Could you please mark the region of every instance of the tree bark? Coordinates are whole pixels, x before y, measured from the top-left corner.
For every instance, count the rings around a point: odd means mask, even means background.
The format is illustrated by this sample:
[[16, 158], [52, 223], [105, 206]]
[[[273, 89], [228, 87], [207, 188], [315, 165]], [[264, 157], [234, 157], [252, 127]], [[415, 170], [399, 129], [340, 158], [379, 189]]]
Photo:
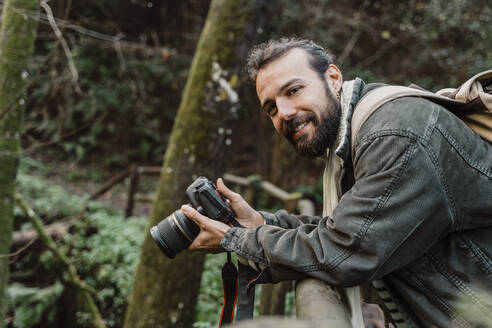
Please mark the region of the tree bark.
[[[259, 17], [259, 1], [240, 0], [234, 1], [214, 0], [211, 4], [206, 22], [201, 35], [167, 148], [149, 224], [153, 226], [188, 201], [184, 198], [184, 192], [188, 185], [198, 176], [205, 176], [213, 180], [224, 172], [228, 161], [226, 156], [231, 145], [232, 135], [231, 126], [243, 106], [242, 89], [246, 80], [244, 72], [244, 60], [247, 51], [254, 41]], [[142, 247], [142, 251], [136, 273], [133, 290], [125, 318], [124, 328], [157, 327], [191, 327], [194, 320], [195, 309], [205, 254], [184, 252], [171, 261], [161, 252], [148, 233]], [[219, 316], [220, 309], [216, 309]]]
[[[23, 111], [25, 88], [27, 81], [27, 58], [32, 53], [36, 32], [37, 20], [32, 17], [37, 15], [38, 1], [34, 0], [6, 0], [3, 4], [0, 32], [0, 254], [7, 254], [10, 250], [13, 224], [14, 187], [18, 164], [20, 159], [20, 134]], [[5, 290], [7, 285], [9, 274], [9, 259], [5, 256], [0, 256], [0, 327], [4, 327], [5, 323], [4, 319], [6, 308]]]

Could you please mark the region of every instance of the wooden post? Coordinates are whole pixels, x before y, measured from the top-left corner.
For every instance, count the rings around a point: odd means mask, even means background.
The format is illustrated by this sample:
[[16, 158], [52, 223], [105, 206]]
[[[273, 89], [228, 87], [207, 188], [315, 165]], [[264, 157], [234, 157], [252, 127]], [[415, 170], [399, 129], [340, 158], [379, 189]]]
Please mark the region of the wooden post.
[[244, 198], [248, 204], [250, 204], [254, 209], [254, 205], [255, 193], [255, 189], [253, 185], [249, 184], [246, 189], [244, 193]]
[[[291, 281], [284, 281], [277, 284], [265, 284], [261, 286], [261, 296], [259, 310], [259, 315], [285, 315], [285, 304], [286, 294], [291, 291], [293, 286]], [[299, 199], [302, 195], [299, 193], [293, 193], [289, 194], [273, 185], [267, 182], [262, 182], [263, 186], [267, 186], [270, 190], [274, 190], [275, 193], [282, 196], [284, 201], [284, 207], [287, 211], [292, 212], [298, 207]], [[307, 200], [302, 200], [305, 202], [310, 202]]]
[[248, 190], [249, 194], [248, 203], [255, 209], [258, 205], [258, 198], [261, 191], [261, 187], [262, 181], [261, 176], [255, 175], [253, 175], [248, 177], [249, 185]]
[[132, 215], [134, 206], [134, 196], [138, 187], [139, 169], [140, 168], [136, 166], [132, 166], [129, 190], [128, 193], [127, 203], [127, 207], [125, 213], [125, 217], [129, 217]]
[[269, 315], [279, 315], [281, 316], [285, 314], [285, 308], [286, 294], [292, 290], [293, 286], [292, 281], [285, 281], [275, 284], [265, 284], [261, 285], [261, 297], [260, 301], [259, 312], [260, 316]]
[[[297, 318], [309, 320], [316, 322], [318, 327], [351, 328], [350, 316], [347, 312], [346, 306], [342, 303], [341, 298], [337, 290], [324, 282], [314, 279], [305, 279], [296, 283], [296, 312]], [[301, 214], [314, 216], [314, 206], [312, 202], [302, 198], [298, 203], [298, 208]]]
[[241, 321], [234, 325], [235, 328], [276, 328], [280, 327], [285, 328], [320, 328], [320, 325], [314, 322], [293, 318], [289, 318], [277, 316], [270, 316], [268, 317], [262, 317], [250, 320]]
[[296, 283], [296, 312], [297, 318], [309, 320], [317, 323], [317, 327], [351, 328], [350, 317], [344, 304], [342, 303], [340, 295], [337, 290], [322, 281], [314, 279], [306, 279]]

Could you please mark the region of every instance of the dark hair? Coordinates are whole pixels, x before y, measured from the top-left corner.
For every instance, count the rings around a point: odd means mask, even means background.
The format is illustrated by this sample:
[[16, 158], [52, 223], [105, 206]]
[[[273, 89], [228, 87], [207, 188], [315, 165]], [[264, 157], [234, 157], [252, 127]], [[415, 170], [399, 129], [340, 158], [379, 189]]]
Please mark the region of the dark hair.
[[248, 56], [246, 68], [249, 76], [252, 81], [255, 82], [259, 70], [272, 61], [284, 55], [293, 48], [299, 48], [304, 50], [308, 53], [310, 66], [319, 74], [323, 76], [329, 65], [333, 63], [334, 56], [322, 47], [310, 40], [293, 38], [283, 38], [276, 40], [270, 40], [264, 43], [259, 44], [252, 48]]

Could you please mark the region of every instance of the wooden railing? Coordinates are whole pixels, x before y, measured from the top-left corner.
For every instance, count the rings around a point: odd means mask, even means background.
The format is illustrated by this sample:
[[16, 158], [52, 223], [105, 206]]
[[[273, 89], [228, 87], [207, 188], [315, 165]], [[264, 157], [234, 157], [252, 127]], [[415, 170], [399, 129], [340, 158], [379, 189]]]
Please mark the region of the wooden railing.
[[125, 211], [125, 216], [128, 217], [132, 215], [136, 201], [145, 202], [153, 202], [153, 196], [145, 195], [137, 193], [139, 185], [140, 177], [142, 175], [159, 175], [160, 173], [161, 167], [155, 166], [141, 166], [133, 165], [120, 172], [111, 178], [106, 182], [95, 192], [91, 195], [90, 199], [93, 200], [97, 199], [116, 185], [129, 179], [129, 187], [127, 195], [127, 203]]

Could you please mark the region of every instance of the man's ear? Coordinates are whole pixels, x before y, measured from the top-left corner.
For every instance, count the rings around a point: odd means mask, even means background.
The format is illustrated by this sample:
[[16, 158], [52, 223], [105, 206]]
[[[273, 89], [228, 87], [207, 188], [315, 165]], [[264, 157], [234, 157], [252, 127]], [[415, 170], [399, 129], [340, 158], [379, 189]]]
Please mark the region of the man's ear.
[[336, 65], [332, 64], [331, 63], [325, 73], [325, 77], [330, 85], [330, 82], [334, 90], [337, 94], [340, 94], [343, 82], [343, 78], [342, 74], [340, 70]]

